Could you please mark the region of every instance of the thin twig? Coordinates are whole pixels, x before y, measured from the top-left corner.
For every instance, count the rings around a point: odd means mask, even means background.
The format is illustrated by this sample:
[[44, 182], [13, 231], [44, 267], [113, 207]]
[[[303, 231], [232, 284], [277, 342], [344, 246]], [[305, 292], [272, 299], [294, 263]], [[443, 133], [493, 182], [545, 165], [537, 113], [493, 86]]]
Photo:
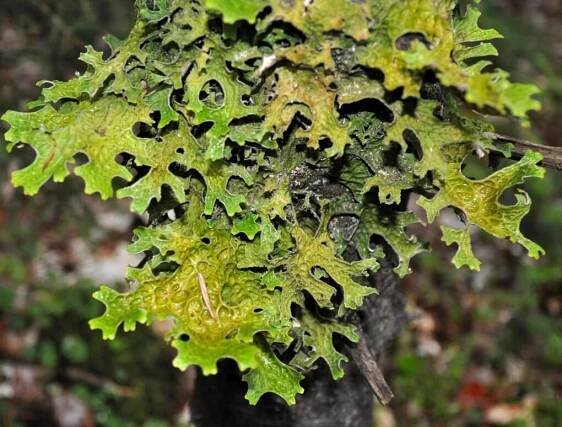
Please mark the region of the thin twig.
[[96, 387], [101, 388], [118, 397], [133, 397], [137, 394], [133, 388], [122, 386], [108, 379], [100, 377], [93, 373], [76, 368], [70, 367], [65, 372], [66, 376], [70, 379], [77, 381]]
[[538, 152], [543, 156], [542, 165], [546, 167], [560, 171], [562, 171], [562, 147], [547, 146], [516, 138], [491, 132], [486, 132], [485, 136], [497, 141], [510, 143], [513, 145], [512, 152], [514, 158], [521, 158], [526, 151], [530, 150]]
[[367, 345], [365, 337], [359, 326], [359, 334], [361, 338], [357, 346], [352, 353], [354, 359], [362, 374], [368, 382], [375, 395], [381, 404], [386, 405], [394, 398], [394, 395], [383, 375], [376, 360], [376, 356]]
[[211, 316], [215, 321], [218, 320], [218, 317], [212, 306], [208, 292], [208, 291], [204, 277], [199, 271], [197, 274], [200, 287], [200, 291], [202, 295], [205, 304]]

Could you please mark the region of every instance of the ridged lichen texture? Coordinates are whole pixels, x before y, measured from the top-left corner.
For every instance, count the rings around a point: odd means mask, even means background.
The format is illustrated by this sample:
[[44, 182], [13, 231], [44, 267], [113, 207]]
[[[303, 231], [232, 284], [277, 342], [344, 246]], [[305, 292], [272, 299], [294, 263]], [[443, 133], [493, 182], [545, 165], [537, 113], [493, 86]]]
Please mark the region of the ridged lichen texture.
[[37, 153], [32, 163], [13, 173], [13, 184], [32, 196], [48, 181], [62, 182], [71, 172], [83, 180], [86, 194], [130, 199], [132, 211], [149, 214], [149, 225], [136, 229], [129, 250], [145, 259], [126, 273], [130, 290], [124, 294], [104, 285], [94, 296], [106, 306], [105, 313], [90, 324], [112, 340], [121, 326], [126, 332], [159, 319], [173, 319], [168, 339], [177, 352], [173, 364], [181, 369], [197, 364], [205, 375], [216, 373], [219, 359], [235, 359], [248, 385], [247, 400], [254, 405], [264, 393], [273, 392], [292, 404], [302, 389], [303, 374], [324, 362], [335, 379], [342, 377], [345, 358], [336, 342], [355, 342], [360, 338], [350, 319], [368, 295], [377, 293], [371, 278], [383, 257], [391, 261], [399, 277], [410, 273], [410, 259], [427, 248], [410, 230], [413, 223], [433, 222], [443, 209], [454, 209], [462, 226], [442, 228], [443, 242], [459, 246], [452, 263], [478, 270], [480, 265], [471, 248], [471, 238], [478, 229], [524, 247], [534, 259], [543, 251], [520, 232], [520, 223], [531, 207], [528, 194], [517, 188], [513, 204], [500, 203], [500, 195], [530, 177], [543, 177], [539, 154], [532, 152], [477, 181], [462, 173], [466, 157], [497, 152], [509, 158], [509, 146], [500, 146], [491, 139], [491, 116], [509, 116], [526, 124], [528, 111], [539, 109], [536, 86], [511, 82], [508, 73], [495, 67], [486, 58], [498, 54], [490, 40], [502, 37], [496, 30], [480, 28], [478, 3], [432, 0], [136, 0], [137, 21], [125, 40], [108, 35], [103, 52], [88, 45], [80, 57], [86, 69], [69, 81], [41, 81], [41, 96], [29, 105], [29, 112], [6, 112], [8, 150], [27, 143]]

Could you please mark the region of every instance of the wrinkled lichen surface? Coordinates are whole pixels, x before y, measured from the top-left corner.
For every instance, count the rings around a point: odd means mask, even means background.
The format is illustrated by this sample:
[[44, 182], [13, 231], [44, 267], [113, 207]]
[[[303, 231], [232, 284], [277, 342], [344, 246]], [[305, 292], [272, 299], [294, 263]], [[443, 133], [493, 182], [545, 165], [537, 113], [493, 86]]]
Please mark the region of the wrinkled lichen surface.
[[122, 324], [125, 331], [135, 330], [135, 324], [170, 318], [175, 322], [168, 339], [178, 352], [174, 364], [181, 369], [198, 364], [205, 375], [216, 373], [218, 360], [232, 357], [245, 372], [249, 401], [255, 404], [264, 393], [273, 392], [293, 404], [304, 373], [322, 358], [336, 380], [343, 375], [342, 364], [348, 359], [334, 347], [334, 333], [356, 342], [359, 336], [347, 319], [374, 290], [363, 278], [376, 271], [380, 257], [394, 257], [399, 276], [409, 273], [409, 260], [425, 248], [406, 228], [420, 221], [407, 202], [414, 195], [432, 223], [443, 208], [453, 207], [459, 215], [464, 228], [442, 227], [444, 243], [459, 245], [453, 264], [478, 269], [480, 264], [471, 250], [471, 235], [476, 228], [523, 246], [534, 259], [543, 249], [522, 235], [518, 227], [531, 206], [528, 195], [519, 189], [511, 206], [499, 202], [501, 194], [530, 177], [542, 177], [539, 154], [529, 152], [519, 161], [476, 181], [462, 174], [466, 157], [500, 150], [509, 157], [509, 147], [497, 147], [487, 136], [493, 129], [484, 114], [509, 115], [525, 123], [527, 111], [539, 109], [535, 86], [510, 82], [508, 74], [481, 58], [498, 54], [490, 41], [502, 36], [494, 30], [479, 28], [477, 6], [449, 0], [239, 0], [137, 0], [138, 18], [126, 41], [107, 36], [108, 52], [99, 52], [89, 45], [81, 56], [88, 69], [68, 82], [42, 82], [42, 97], [30, 104], [30, 113], [8, 112], [2, 117], [11, 126], [6, 135], [9, 151], [20, 143], [31, 145], [37, 156], [29, 166], [13, 173], [13, 183], [32, 196], [49, 180], [62, 181], [72, 172], [84, 180], [86, 193], [106, 197], [130, 198], [133, 211], [150, 213], [151, 225], [136, 230], [130, 252], [145, 254], [144, 261], [126, 275], [132, 289], [124, 295], [104, 286], [94, 296], [106, 305], [106, 312], [90, 324], [112, 340]]

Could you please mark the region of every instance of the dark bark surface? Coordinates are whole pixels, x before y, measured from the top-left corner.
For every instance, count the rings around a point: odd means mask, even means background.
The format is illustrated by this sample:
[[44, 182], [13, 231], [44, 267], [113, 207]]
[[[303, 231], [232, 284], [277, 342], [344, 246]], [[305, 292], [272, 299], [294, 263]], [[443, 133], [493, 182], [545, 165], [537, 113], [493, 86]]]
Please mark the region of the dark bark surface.
[[[345, 377], [338, 381], [332, 380], [327, 368], [323, 363], [302, 382], [306, 393], [297, 397], [297, 404], [291, 407], [287, 406], [281, 399], [271, 395], [264, 395], [257, 406], [250, 406], [244, 398], [246, 387], [234, 362], [226, 361], [221, 364], [218, 375], [206, 377], [198, 375], [194, 399], [191, 406], [193, 419], [196, 427], [372, 427], [373, 392], [358, 365], [353, 360], [347, 364]], [[374, 278], [375, 284], [380, 293], [368, 298], [359, 314], [362, 339], [369, 351], [375, 355], [380, 355], [399, 331], [406, 317], [402, 298], [397, 288], [398, 283], [397, 279], [388, 266], [384, 266]], [[356, 357], [357, 349], [350, 346], [346, 354]]]

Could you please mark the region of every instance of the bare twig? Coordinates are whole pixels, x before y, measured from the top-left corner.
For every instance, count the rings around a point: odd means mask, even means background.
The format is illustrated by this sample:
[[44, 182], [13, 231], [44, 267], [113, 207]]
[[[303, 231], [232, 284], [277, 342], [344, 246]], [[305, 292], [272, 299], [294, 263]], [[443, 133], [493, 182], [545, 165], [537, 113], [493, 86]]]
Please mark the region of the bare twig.
[[206, 307], [210, 314], [213, 320], [217, 321], [218, 320], [218, 316], [216, 312], [214, 310], [211, 303], [206, 284], [204, 277], [201, 273], [198, 272], [197, 275], [200, 287], [200, 291], [202, 295], [204, 303], [205, 303]]
[[513, 137], [495, 133], [487, 132], [485, 136], [494, 140], [513, 144], [512, 152], [514, 158], [521, 158], [526, 151], [531, 150], [538, 152], [543, 156], [542, 165], [546, 167], [560, 171], [562, 171], [562, 147], [547, 146], [519, 139]]
[[[368, 382], [377, 398], [381, 404], [386, 405], [395, 397], [384, 377], [382, 372], [379, 367], [375, 356], [368, 346], [365, 339], [362, 338], [353, 352], [353, 358], [365, 378]], [[360, 337], [364, 336], [360, 331]]]
[[120, 397], [132, 397], [136, 395], [135, 390], [129, 387], [122, 386], [108, 379], [100, 377], [93, 373], [76, 368], [70, 367], [65, 372], [66, 376], [70, 379], [77, 381], [96, 387], [104, 389], [114, 395]]

